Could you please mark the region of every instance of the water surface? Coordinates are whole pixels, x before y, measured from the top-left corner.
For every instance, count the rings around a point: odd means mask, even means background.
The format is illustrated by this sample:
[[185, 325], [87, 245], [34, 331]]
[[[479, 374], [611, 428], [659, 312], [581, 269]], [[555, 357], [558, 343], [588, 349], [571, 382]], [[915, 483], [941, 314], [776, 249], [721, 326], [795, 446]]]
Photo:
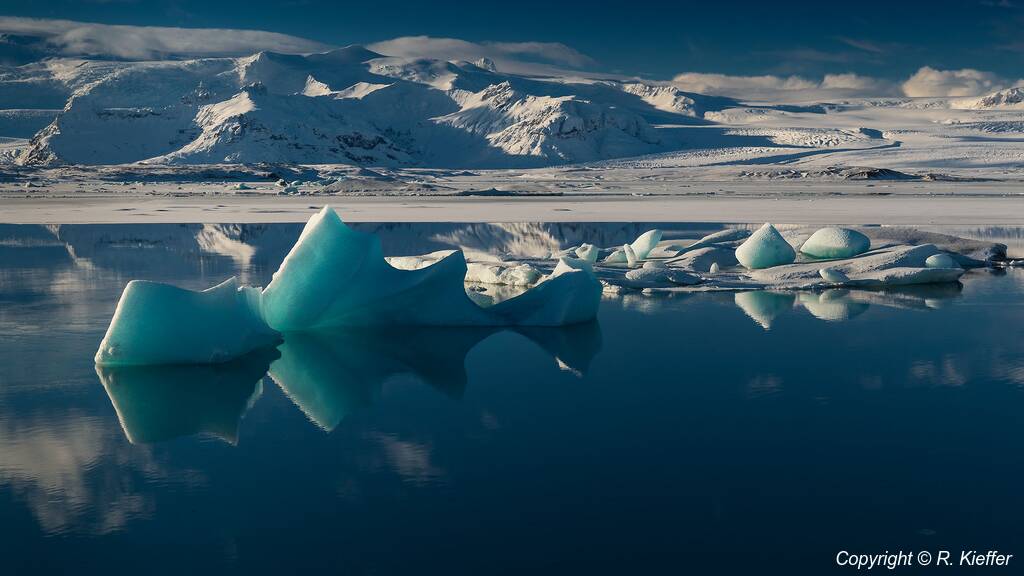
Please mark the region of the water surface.
[[[759, 292], [606, 299], [597, 323], [565, 329], [429, 329], [312, 335], [290, 338], [279, 349], [218, 366], [96, 370], [91, 359], [125, 283], [140, 277], [201, 289], [236, 274], [252, 284], [265, 283], [299, 233], [297, 226], [122, 226], [0, 226], [0, 553], [5, 573], [210, 574], [260, 573], [473, 574], [823, 573], [832, 569], [836, 552], [976, 548], [1022, 554], [1019, 521], [1024, 511], [1020, 413], [1024, 412], [1024, 272], [972, 271], [960, 285], [813, 294]], [[646, 229], [642, 224], [483, 225], [362, 225], [382, 235], [387, 254], [404, 256], [458, 245], [472, 253], [533, 255], [583, 241], [614, 246]], [[675, 237], [698, 237], [715, 227], [690, 224], [667, 227]]]

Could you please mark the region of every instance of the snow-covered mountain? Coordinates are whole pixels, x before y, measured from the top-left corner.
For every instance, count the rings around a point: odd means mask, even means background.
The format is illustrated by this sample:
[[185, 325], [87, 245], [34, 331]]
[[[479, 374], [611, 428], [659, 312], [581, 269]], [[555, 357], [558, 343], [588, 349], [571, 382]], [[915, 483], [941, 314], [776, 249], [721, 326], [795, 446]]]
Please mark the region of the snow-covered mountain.
[[319, 54], [296, 55], [261, 52], [248, 57], [148, 62], [121, 62], [57, 59], [7, 69], [0, 77], [0, 105], [9, 109], [35, 108], [33, 101], [48, 111], [30, 115], [29, 124], [53, 117], [15, 157], [21, 165], [146, 163], [246, 163], [267, 162], [363, 164], [385, 166], [463, 166], [486, 167], [538, 166], [625, 157], [679, 149], [680, 143], [665, 126], [699, 123], [704, 110], [730, 101], [684, 93], [673, 87], [612, 80], [567, 80], [501, 74], [488, 60], [474, 63], [388, 57], [355, 45]]
[[972, 110], [1024, 110], [1024, 87], [1017, 87], [995, 92], [991, 94], [978, 98], [973, 99], [961, 100], [956, 103], [956, 107]]
[[[155, 166], [265, 163], [369, 166], [394, 169], [431, 168], [534, 168], [583, 163], [650, 169], [710, 169], [715, 177], [815, 177], [819, 174], [845, 174], [849, 167], [982, 177], [1004, 177], [1024, 171], [1024, 149], [1018, 135], [1024, 133], [1024, 88], [1012, 88], [974, 98], [870, 98], [781, 103], [753, 102], [685, 92], [670, 84], [571, 72], [513, 74], [486, 58], [471, 61], [387, 56], [356, 45], [310, 55], [263, 52], [245, 56], [135, 61], [50, 56], [29, 63], [0, 65], [0, 164], [28, 166], [138, 164], [133, 170], [154, 170]], [[786, 164], [783, 173], [763, 165]]]

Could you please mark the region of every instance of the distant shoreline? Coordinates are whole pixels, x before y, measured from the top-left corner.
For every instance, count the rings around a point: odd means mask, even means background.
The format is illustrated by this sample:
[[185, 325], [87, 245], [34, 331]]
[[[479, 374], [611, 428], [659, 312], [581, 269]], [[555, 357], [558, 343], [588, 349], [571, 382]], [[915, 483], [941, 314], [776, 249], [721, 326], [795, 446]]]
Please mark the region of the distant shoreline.
[[[220, 187], [188, 185], [206, 192], [169, 194], [117, 193], [102, 194], [38, 189], [0, 192], [0, 224], [131, 223], [251, 223], [302, 222], [326, 203], [336, 208], [345, 220], [355, 222], [672, 222], [838, 224], [961, 225], [965, 224], [1024, 225], [1024, 190], [1019, 186], [981, 184], [957, 185], [900, 186], [889, 188], [850, 188], [848, 193], [837, 193], [836, 186], [712, 183], [695, 183], [679, 195], [651, 195], [599, 194], [584, 196], [503, 196], [315, 195], [279, 196], [268, 193], [237, 194]], [[144, 187], [167, 188], [168, 183]]]

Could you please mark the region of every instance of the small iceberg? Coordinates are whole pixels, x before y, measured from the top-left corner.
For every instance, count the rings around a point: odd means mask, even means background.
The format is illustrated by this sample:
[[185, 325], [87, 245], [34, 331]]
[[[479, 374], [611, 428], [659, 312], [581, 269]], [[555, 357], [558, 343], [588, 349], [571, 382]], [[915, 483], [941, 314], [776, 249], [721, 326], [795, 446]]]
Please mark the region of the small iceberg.
[[924, 264], [926, 268], [951, 269], [960, 269], [961, 267], [951, 256], [945, 253], [938, 253], [928, 257], [925, 261]]
[[613, 264], [618, 263], [627, 263], [630, 267], [634, 266], [637, 262], [645, 260], [662, 239], [663, 233], [660, 229], [653, 229], [643, 233], [635, 239], [632, 243], [623, 245], [622, 248], [616, 250], [606, 257], [604, 262]]
[[827, 227], [818, 230], [811, 235], [800, 248], [800, 252], [813, 258], [824, 259], [849, 258], [859, 255], [869, 250], [871, 242], [867, 236], [859, 232], [847, 228]]
[[736, 249], [735, 256], [739, 263], [749, 269], [763, 269], [775, 266], [792, 263], [795, 259], [796, 254], [793, 248], [771, 223], [766, 223]]

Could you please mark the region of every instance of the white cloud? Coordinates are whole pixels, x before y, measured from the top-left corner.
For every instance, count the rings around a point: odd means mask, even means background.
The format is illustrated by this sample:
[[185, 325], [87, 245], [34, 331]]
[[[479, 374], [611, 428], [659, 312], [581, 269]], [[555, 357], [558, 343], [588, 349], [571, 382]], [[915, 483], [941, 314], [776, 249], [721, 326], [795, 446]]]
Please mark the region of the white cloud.
[[878, 79], [850, 73], [827, 75], [820, 81], [797, 76], [779, 76], [771, 75], [749, 76], [736, 76], [720, 74], [696, 73], [685, 73], [677, 75], [672, 82], [682, 90], [706, 94], [727, 96], [745, 100], [805, 101], [832, 98], [879, 96], [887, 95], [893, 92], [891, 84]]
[[902, 84], [902, 91], [906, 96], [915, 97], [961, 97], [982, 95], [1017, 85], [1024, 85], [1024, 79], [1014, 82], [991, 73], [974, 69], [946, 70], [939, 70], [924, 66]]
[[593, 59], [568, 46], [558, 43], [530, 42], [486, 42], [478, 43], [450, 38], [438, 38], [426, 36], [409, 36], [368, 44], [367, 49], [389, 56], [405, 58], [428, 58], [444, 60], [460, 60], [473, 61], [485, 57], [491, 59], [502, 72], [526, 74], [559, 72], [561, 67], [574, 68], [584, 68], [595, 64]]
[[71, 21], [14, 17], [0, 17], [0, 33], [33, 36], [39, 37], [47, 50], [63, 55], [100, 56], [136, 60], [156, 59], [170, 57], [232, 56], [249, 54], [263, 50], [291, 53], [308, 53], [325, 51], [332, 47], [321, 43], [289, 35], [255, 30], [183, 28], [142, 26], [109, 25]]

